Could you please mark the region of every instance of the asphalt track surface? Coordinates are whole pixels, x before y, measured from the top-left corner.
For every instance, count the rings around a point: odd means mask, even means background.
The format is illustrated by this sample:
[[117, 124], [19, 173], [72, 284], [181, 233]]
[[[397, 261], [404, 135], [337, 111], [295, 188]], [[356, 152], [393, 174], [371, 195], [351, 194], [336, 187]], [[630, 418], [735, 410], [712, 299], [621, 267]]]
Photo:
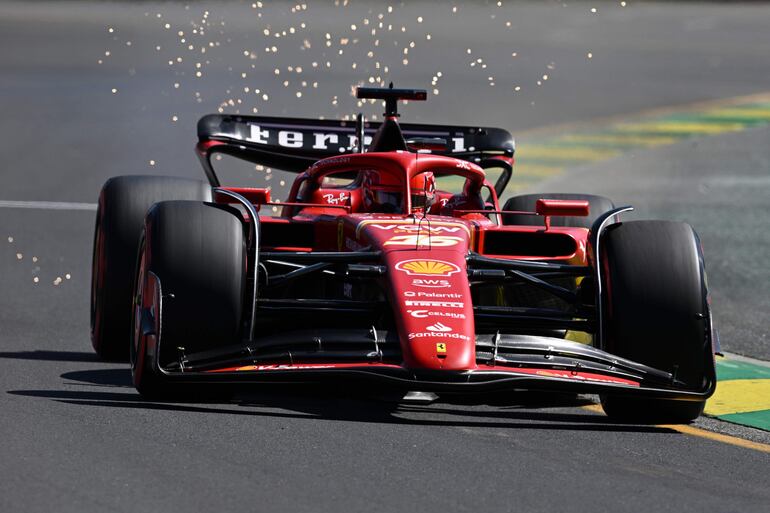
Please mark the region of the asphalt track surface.
[[[278, 511], [443, 511], [488, 510], [547, 511], [764, 511], [770, 501], [769, 454], [652, 426], [616, 425], [576, 404], [521, 395], [493, 405], [437, 403], [429, 406], [399, 404], [385, 397], [359, 397], [347, 391], [248, 391], [229, 404], [174, 404], [141, 402], [131, 387], [127, 365], [98, 362], [91, 352], [88, 331], [88, 293], [93, 211], [4, 208], [0, 210], [0, 499], [0, 511], [162, 511], [253, 510]], [[254, 71], [232, 55], [238, 45], [264, 49], [247, 5], [212, 8], [211, 17], [227, 17], [220, 53], [211, 58], [199, 87], [188, 74], [178, 77], [153, 53], [157, 44], [167, 49], [182, 21], [201, 18], [204, 5], [191, 4], [192, 12], [171, 4], [33, 4], [0, 4], [0, 151], [3, 156], [0, 200], [93, 203], [105, 178], [120, 173], [154, 172], [192, 176], [200, 173], [191, 152], [194, 119], [218, 106], [240, 81], [240, 72], [254, 73], [254, 86], [270, 91], [270, 101], [247, 103], [267, 115], [335, 115], [354, 111], [345, 92], [363, 74], [349, 66], [320, 74], [318, 93], [307, 92], [301, 101], [271, 75], [273, 64], [262, 54]], [[400, 85], [423, 86], [441, 68], [440, 93], [425, 111], [410, 107], [422, 122], [477, 122], [522, 130], [663, 106], [770, 90], [767, 47], [770, 10], [766, 5], [634, 4], [622, 9], [614, 3], [567, 6], [551, 3], [514, 5], [515, 18], [494, 12], [494, 5], [466, 6], [462, 24], [445, 11], [440, 17], [445, 45], [418, 53], [395, 77]], [[722, 342], [727, 350], [767, 359], [767, 273], [769, 129], [758, 129], [678, 144], [571, 171], [541, 187], [606, 193], [619, 202], [636, 204], [638, 216], [690, 221], [702, 235]], [[320, 5], [306, 23], [316, 50], [328, 31], [338, 40], [352, 20], [359, 24], [371, 6], [356, 4], [351, 13]], [[518, 50], [520, 61], [495, 71], [495, 87], [461, 55], [469, 46], [490, 64]], [[416, 3], [391, 13], [396, 25], [425, 16], [424, 24], [437, 23], [427, 4]], [[291, 25], [290, 4], [279, 4], [263, 14], [275, 24]], [[291, 45], [278, 53], [285, 61], [323, 59]], [[546, 85], [534, 85], [550, 63], [555, 63]], [[175, 26], [168, 30], [151, 18], [158, 13]], [[736, 434], [762, 440], [761, 433], [735, 428]], [[506, 36], [504, 19], [514, 19], [518, 30]], [[729, 428], [706, 419], [697, 425], [718, 430]], [[517, 96], [511, 91], [514, 82], [525, 85]], [[491, 14], [503, 25], [492, 31]], [[338, 93], [338, 108], [328, 101]], [[174, 94], [175, 79], [184, 93]]]

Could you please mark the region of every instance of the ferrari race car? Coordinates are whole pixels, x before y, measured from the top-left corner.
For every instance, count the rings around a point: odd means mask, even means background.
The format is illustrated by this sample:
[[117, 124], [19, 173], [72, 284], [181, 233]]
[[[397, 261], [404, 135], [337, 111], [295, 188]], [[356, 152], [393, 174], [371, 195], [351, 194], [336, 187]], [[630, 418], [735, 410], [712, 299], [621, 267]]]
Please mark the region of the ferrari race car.
[[[508, 131], [495, 128], [399, 124], [397, 107], [400, 100], [426, 100], [425, 90], [358, 88], [357, 98], [384, 100], [386, 109], [382, 123], [366, 122], [360, 114], [355, 122], [211, 114], [199, 120], [197, 151], [208, 182], [160, 176], [120, 176], [108, 180], [100, 193], [94, 241], [91, 313], [92, 343], [98, 355], [109, 360], [130, 357], [134, 385], [148, 399], [173, 397], [204, 383], [319, 382], [329, 380], [371, 381], [400, 390], [442, 394], [500, 393], [521, 390], [600, 394], [605, 413], [616, 418], [675, 422], [696, 419], [715, 387], [715, 338], [699, 238], [688, 224], [665, 221], [619, 221], [620, 214], [631, 210], [600, 196], [571, 194], [530, 194], [511, 197], [501, 208], [498, 201], [512, 174], [514, 143]], [[214, 165], [222, 155], [298, 174], [286, 201], [272, 201], [270, 188], [222, 186]]]

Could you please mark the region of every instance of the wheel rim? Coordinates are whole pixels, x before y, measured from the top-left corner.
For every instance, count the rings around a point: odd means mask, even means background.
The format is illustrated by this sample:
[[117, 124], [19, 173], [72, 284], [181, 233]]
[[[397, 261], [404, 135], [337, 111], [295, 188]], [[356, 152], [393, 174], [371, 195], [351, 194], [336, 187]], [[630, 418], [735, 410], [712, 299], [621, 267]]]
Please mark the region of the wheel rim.
[[131, 363], [132, 376], [134, 383], [137, 388], [141, 383], [145, 364], [146, 346], [146, 342], [145, 338], [142, 334], [141, 320], [142, 310], [145, 306], [145, 287], [147, 278], [146, 265], [146, 260], [144, 248], [144, 240], [140, 244], [139, 256], [140, 254], [135, 282], [135, 288], [132, 301], [133, 311], [131, 327], [130, 359]]

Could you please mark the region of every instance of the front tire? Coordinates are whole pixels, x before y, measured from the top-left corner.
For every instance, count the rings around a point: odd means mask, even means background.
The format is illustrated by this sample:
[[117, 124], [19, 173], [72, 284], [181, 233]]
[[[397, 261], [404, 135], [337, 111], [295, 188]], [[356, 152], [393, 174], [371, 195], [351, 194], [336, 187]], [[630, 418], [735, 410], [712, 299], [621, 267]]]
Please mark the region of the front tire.
[[147, 211], [157, 201], [180, 199], [211, 201], [211, 189], [209, 185], [199, 180], [157, 176], [120, 176], [109, 179], [104, 185], [99, 197], [95, 227], [92, 268], [91, 303], [91, 338], [94, 351], [104, 360], [127, 360], [131, 321], [131, 295], [140, 234]]
[[[710, 320], [704, 266], [699, 242], [693, 228], [684, 223], [665, 221], [636, 221], [610, 225], [602, 236], [600, 247], [603, 283], [604, 337], [603, 350], [672, 373], [688, 390], [701, 391], [707, 387], [709, 377], [714, 376], [714, 360], [709, 338]], [[641, 398], [607, 395], [601, 397], [603, 409], [609, 416], [628, 421], [673, 423], [690, 422], [702, 413], [706, 400], [687, 401]]]
[[[160, 369], [178, 360], [180, 356], [237, 343], [241, 340], [243, 301], [246, 267], [243, 225], [236, 212], [228, 207], [189, 201], [164, 201], [153, 206], [147, 215], [137, 271], [131, 350], [134, 385], [143, 397], [150, 399], [167, 398], [177, 392], [167, 381]], [[152, 329], [147, 329], [148, 319], [152, 321]]]

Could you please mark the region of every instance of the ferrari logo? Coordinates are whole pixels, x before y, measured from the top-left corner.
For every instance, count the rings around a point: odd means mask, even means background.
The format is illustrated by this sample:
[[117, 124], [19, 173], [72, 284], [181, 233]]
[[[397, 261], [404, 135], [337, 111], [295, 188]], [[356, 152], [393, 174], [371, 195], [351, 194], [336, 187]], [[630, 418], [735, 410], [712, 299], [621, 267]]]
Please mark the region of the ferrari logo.
[[446, 344], [444, 343], [437, 343], [436, 346], [436, 352], [439, 353], [446, 353], [447, 351]]

